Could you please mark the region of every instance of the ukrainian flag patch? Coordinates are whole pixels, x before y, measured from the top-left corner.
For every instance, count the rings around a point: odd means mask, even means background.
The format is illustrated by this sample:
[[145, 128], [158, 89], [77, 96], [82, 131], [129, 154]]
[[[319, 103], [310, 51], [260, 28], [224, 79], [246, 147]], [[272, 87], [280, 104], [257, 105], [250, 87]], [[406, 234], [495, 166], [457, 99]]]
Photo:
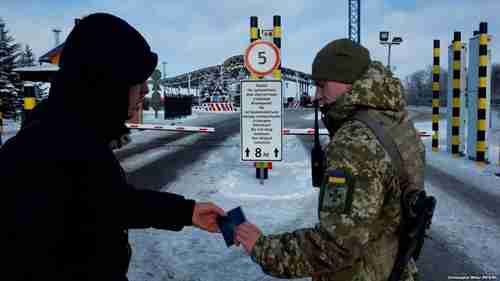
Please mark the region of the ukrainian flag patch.
[[352, 189], [350, 185], [351, 181], [351, 176], [343, 170], [331, 169], [327, 171], [325, 180], [326, 180], [322, 188], [320, 197], [321, 199], [320, 206], [320, 210], [327, 212], [344, 213], [349, 211], [349, 200], [352, 196]]

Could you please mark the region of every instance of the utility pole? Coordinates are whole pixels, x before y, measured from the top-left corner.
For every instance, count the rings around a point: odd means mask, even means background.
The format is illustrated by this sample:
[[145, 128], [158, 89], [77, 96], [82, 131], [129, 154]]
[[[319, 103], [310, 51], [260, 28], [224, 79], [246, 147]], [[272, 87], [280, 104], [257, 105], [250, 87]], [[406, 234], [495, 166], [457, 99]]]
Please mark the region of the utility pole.
[[[163, 80], [166, 79], [166, 66], [167, 62], [163, 61], [162, 63], [163, 67]], [[165, 82], [164, 80], [163, 87], [163, 95], [165, 99], [166, 91], [166, 85], [164, 84]]]
[[380, 44], [383, 45], [387, 45], [388, 47], [388, 60], [387, 67], [391, 72], [391, 59], [390, 61], [391, 55], [391, 49], [392, 45], [398, 45], [402, 43], [403, 41], [402, 37], [393, 37], [391, 42], [389, 39], [390, 39], [390, 32], [386, 31], [382, 31], [381, 33], [380, 31]]
[[162, 62], [163, 68], [163, 79], [167, 78], [166, 77], [166, 66], [167, 62]]

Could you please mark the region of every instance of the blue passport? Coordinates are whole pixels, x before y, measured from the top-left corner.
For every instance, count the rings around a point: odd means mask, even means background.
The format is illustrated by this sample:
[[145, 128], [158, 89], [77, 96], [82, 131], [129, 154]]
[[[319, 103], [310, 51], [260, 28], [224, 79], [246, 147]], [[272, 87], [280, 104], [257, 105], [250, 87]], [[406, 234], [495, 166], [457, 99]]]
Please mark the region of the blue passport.
[[217, 218], [217, 221], [219, 228], [221, 231], [227, 247], [229, 247], [234, 244], [234, 235], [235, 227], [242, 223], [244, 223], [246, 220], [241, 207], [236, 208], [231, 210], [232, 211], [227, 212], [227, 216], [221, 216]]

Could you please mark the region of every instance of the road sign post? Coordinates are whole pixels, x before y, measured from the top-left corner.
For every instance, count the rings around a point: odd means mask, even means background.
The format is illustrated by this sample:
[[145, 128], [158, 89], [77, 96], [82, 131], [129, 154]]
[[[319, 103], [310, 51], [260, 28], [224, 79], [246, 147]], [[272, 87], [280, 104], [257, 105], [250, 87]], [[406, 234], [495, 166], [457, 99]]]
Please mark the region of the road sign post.
[[[251, 75], [251, 79], [261, 81], [260, 79], [265, 79], [278, 80], [275, 82], [281, 82], [281, 18], [278, 14], [273, 17], [273, 30], [260, 30], [258, 27], [258, 17], [250, 17], [250, 44], [244, 54], [244, 65]], [[261, 184], [268, 178], [268, 172], [272, 166], [272, 162], [255, 162], [256, 172], [256, 178], [259, 179]], [[250, 149], [244, 152], [243, 145], [243, 130], [242, 133], [242, 160], [245, 152], [250, 155]], [[283, 117], [282, 106], [282, 99], [280, 105], [280, 123], [282, 124]], [[282, 154], [281, 149], [276, 149], [272, 152], [276, 155]], [[280, 85], [280, 95], [282, 95], [281, 83]]]

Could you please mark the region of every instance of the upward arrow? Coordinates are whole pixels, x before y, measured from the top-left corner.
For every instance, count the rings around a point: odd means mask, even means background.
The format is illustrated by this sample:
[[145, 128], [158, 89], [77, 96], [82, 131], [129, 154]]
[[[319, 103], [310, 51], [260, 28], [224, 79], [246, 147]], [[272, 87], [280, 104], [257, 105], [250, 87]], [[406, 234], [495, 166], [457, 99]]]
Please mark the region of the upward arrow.
[[279, 157], [278, 156], [279, 151], [276, 147], [274, 151], [275, 157]]
[[245, 151], [246, 155], [246, 157], [250, 157], [249, 156], [250, 151], [248, 147]]

